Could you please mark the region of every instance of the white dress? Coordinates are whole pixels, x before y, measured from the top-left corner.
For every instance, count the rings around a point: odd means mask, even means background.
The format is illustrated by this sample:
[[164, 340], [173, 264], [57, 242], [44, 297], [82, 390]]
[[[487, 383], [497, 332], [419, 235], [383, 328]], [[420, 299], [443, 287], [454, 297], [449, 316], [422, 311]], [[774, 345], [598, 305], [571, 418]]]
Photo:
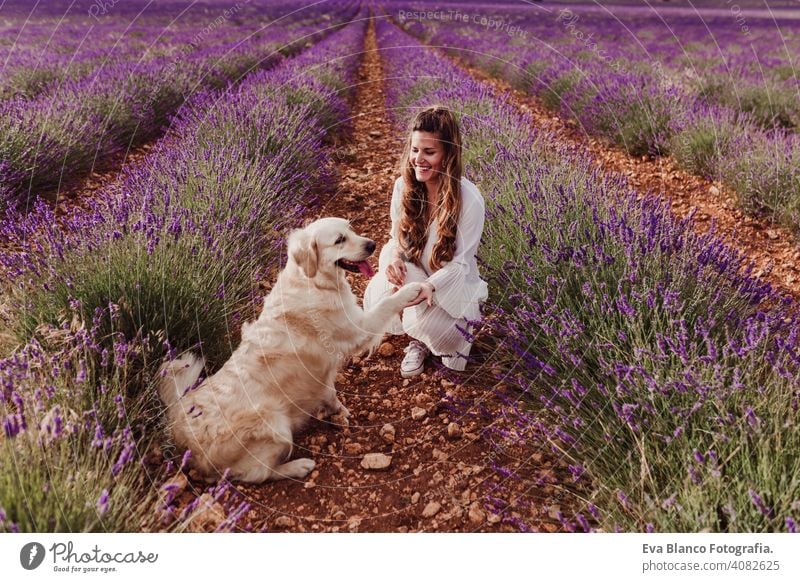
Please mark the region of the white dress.
[[[407, 262], [406, 282], [429, 281], [435, 288], [432, 307], [424, 303], [404, 309], [402, 323], [398, 317], [388, 332], [397, 335], [406, 334], [426, 344], [434, 355], [443, 356], [443, 363], [452, 369], [463, 370], [472, 344], [457, 328], [467, 329], [467, 321], [478, 321], [481, 317], [479, 305], [488, 298], [488, 286], [478, 272], [476, 254], [483, 230], [485, 215], [485, 205], [481, 193], [472, 182], [462, 177], [461, 188], [462, 205], [457, 226], [456, 243], [453, 259], [434, 272], [430, 272], [429, 261], [434, 246], [438, 240], [436, 219], [429, 226], [426, 244], [421, 257], [422, 268]], [[364, 308], [368, 310], [384, 297], [390, 295], [394, 286], [386, 279], [386, 270], [398, 245], [398, 231], [402, 207], [403, 180], [399, 177], [395, 183], [390, 207], [391, 227], [390, 237], [380, 253], [378, 272], [365, 289]]]

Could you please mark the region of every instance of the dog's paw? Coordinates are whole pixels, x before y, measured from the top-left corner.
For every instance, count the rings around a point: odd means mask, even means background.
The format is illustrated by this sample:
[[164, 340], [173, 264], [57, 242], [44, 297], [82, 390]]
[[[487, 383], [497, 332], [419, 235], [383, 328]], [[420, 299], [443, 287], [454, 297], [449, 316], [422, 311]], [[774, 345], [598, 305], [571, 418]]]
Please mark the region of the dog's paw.
[[301, 458], [283, 464], [275, 468], [275, 473], [280, 476], [279, 478], [303, 479], [314, 470], [316, 464], [314, 460], [309, 458]]
[[399, 303], [403, 306], [415, 299], [419, 294], [422, 289], [422, 284], [418, 282], [413, 282], [405, 285], [398, 290], [394, 295], [397, 299]]
[[337, 417], [347, 419], [351, 414], [347, 408], [340, 401], [337, 396], [333, 403], [324, 404], [321, 409], [317, 411], [316, 416], [317, 420], [323, 421], [329, 419], [335, 422]]
[[338, 397], [335, 399], [333, 414], [336, 415], [340, 415], [346, 418], [351, 415], [350, 411], [346, 408]]
[[350, 425], [349, 417], [351, 416], [350, 412], [344, 406], [340, 411], [330, 417], [330, 421], [334, 424], [338, 426], [345, 427], [349, 427]]

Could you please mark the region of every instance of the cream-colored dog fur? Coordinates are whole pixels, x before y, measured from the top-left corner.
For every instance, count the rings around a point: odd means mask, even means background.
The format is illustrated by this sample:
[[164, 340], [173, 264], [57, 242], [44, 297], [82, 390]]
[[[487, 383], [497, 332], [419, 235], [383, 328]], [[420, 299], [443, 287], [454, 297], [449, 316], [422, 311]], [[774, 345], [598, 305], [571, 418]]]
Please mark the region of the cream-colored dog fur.
[[293, 433], [319, 412], [349, 416], [336, 394], [333, 380], [345, 359], [375, 346], [395, 316], [420, 293], [420, 283], [407, 284], [366, 313], [357, 303], [345, 276], [345, 269], [370, 271], [365, 262], [374, 251], [375, 242], [355, 234], [345, 219], [325, 217], [291, 233], [288, 243], [288, 261], [271, 292], [265, 297], [263, 309], [258, 319], [243, 326], [240, 345], [220, 370], [191, 391], [203, 369], [204, 362], [190, 353], [164, 365], [159, 389], [176, 443], [192, 452], [192, 465], [210, 478], [218, 477], [228, 468], [231, 478], [252, 483], [286, 478], [303, 479], [315, 466], [313, 459], [301, 458], [286, 462], [292, 451]]

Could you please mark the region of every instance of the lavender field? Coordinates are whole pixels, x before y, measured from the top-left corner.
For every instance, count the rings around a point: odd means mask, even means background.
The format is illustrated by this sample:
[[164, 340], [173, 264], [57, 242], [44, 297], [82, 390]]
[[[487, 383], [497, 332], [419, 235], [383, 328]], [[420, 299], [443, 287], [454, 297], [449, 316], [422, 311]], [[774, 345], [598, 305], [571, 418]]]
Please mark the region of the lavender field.
[[[721, 182], [737, 194], [737, 205], [758, 219], [800, 231], [800, 12], [787, 3], [741, 2], [739, 11], [710, 0], [657, 12], [646, 3], [620, 2], [616, 8], [577, 3], [443, 3], [330, 1], [311, 7], [296, 1], [108, 2], [53, 0], [36, 7], [11, 0], [0, 5], [0, 268], [4, 272], [0, 311], [0, 531], [197, 531], [209, 500], [225, 515], [208, 530], [252, 530], [253, 505], [234, 483], [202, 484], [188, 503], [176, 479], [190, 459], [170, 444], [154, 385], [159, 364], [187, 349], [201, 349], [213, 371], [234, 349], [241, 324], [256, 315], [265, 287], [282, 263], [286, 233], [321, 209], [343, 179], [340, 166], [355, 142], [353, 120], [368, 37], [374, 32], [382, 68], [381, 97], [399, 142], [414, 111], [436, 102], [453, 108], [463, 127], [466, 174], [484, 194], [488, 213], [478, 260], [491, 289], [477, 351], [463, 382], [497, 382], [512, 388], [501, 397], [513, 428], [488, 428], [480, 439], [522, 451], [527, 464], [543, 446], [565, 466], [564, 501], [554, 517], [561, 531], [795, 532], [800, 515], [800, 324], [795, 297], [763, 281], [745, 256], [710, 232], [701, 235], [660, 197], [636, 189], [624, 176], [606, 176], [579, 148], [563, 144], [513, 98], [471, 75], [467, 66], [525, 93], [623, 156], [673, 159], [685, 171]], [[514, 531], [542, 531], [540, 522], [499, 500], [521, 475], [492, 455], [487, 468], [498, 476], [481, 494], [480, 510]], [[146, 156], [124, 168], [117, 180], [76, 204], [56, 202], [63, 181], [87, 179], [101, 160], [145, 144]], [[466, 417], [481, 406], [470, 400], [447, 404]], [[548, 482], [525, 482], [531, 505]], [[376, 159], [377, 172], [395, 172], [397, 158]], [[367, 233], [383, 243], [385, 232]]]

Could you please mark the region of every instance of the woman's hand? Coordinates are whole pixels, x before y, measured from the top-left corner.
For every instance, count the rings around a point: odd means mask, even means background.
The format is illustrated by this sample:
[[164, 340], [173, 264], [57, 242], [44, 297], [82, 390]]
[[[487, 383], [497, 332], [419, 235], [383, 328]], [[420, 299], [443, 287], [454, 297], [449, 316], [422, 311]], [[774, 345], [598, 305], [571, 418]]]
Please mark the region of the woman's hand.
[[401, 258], [397, 257], [386, 267], [386, 275], [389, 282], [397, 287], [404, 285], [407, 272], [407, 269], [404, 261]]
[[435, 291], [434, 287], [431, 283], [427, 282], [423, 282], [421, 285], [421, 290], [415, 299], [408, 303], [405, 307], [411, 307], [419, 304], [426, 300], [428, 306], [432, 306], [433, 299], [433, 295]]

